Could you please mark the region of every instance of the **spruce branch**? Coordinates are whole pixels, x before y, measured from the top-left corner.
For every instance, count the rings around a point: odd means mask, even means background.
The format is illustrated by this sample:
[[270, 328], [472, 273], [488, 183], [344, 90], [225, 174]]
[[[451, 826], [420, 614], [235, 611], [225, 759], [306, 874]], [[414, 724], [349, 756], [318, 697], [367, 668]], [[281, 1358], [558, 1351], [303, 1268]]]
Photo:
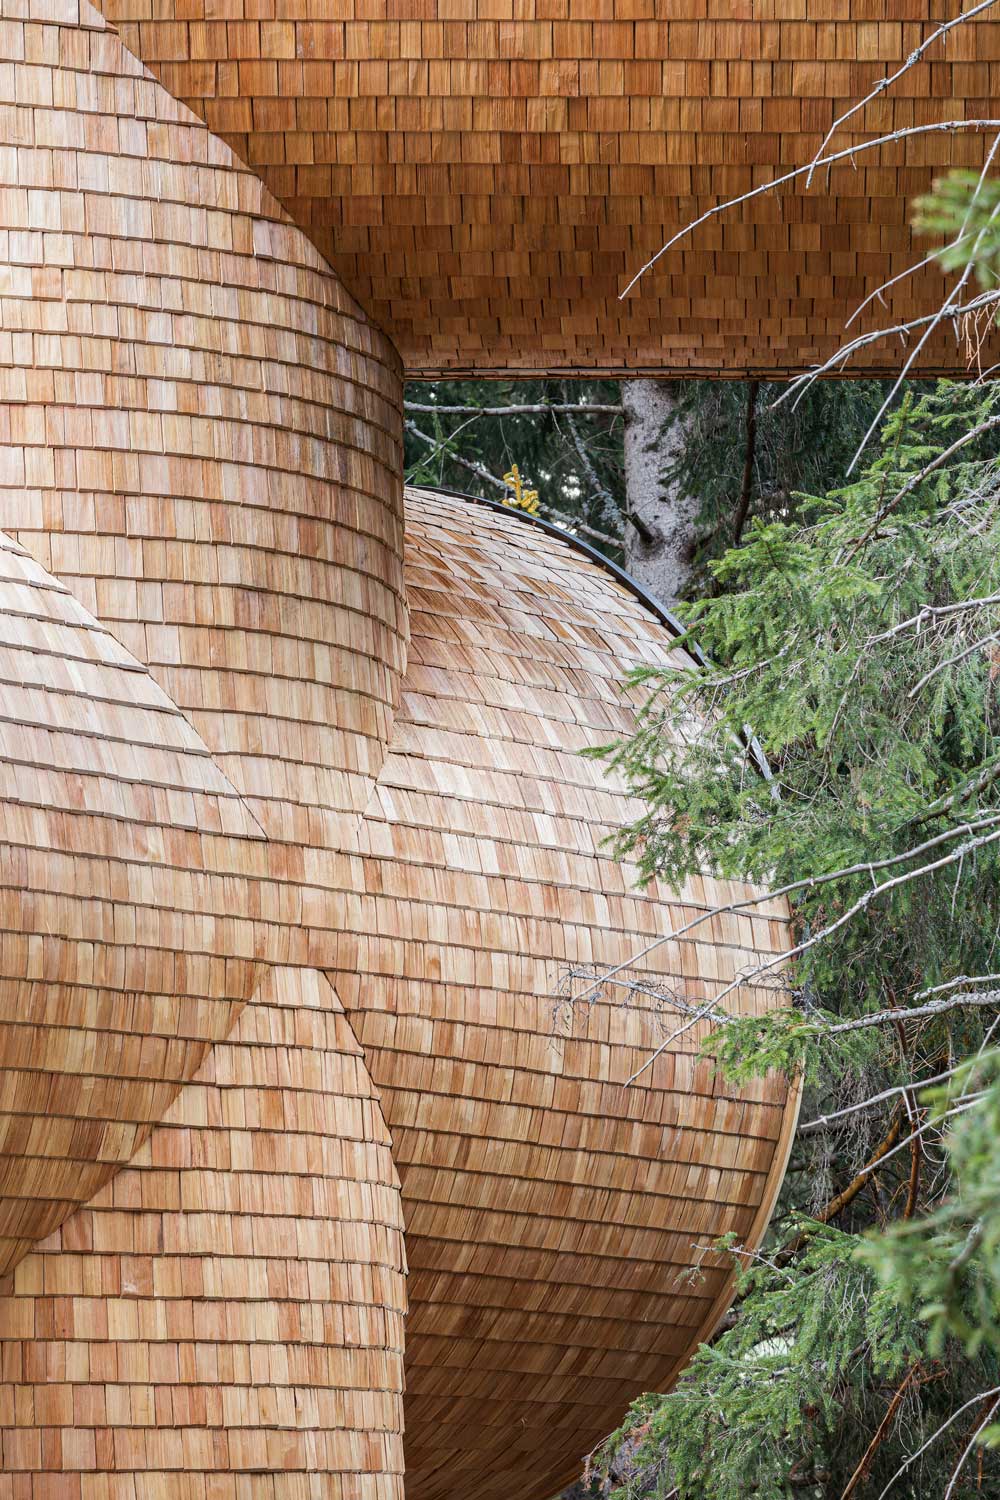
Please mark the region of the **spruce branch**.
[[[811, 875], [747, 897], [708, 908], [687, 922], [656, 938], [625, 960], [610, 967], [583, 992], [573, 997], [575, 1001], [583, 1001], [597, 994], [602, 984], [631, 968], [664, 944], [677, 940], [702, 924], [720, 916], [735, 913], [781, 900], [799, 892], [810, 891], [831, 883], [866, 874], [873, 878], [876, 872], [909, 862], [951, 840], [1000, 824], [1000, 810], [978, 820], [967, 822], [942, 832], [909, 850], [877, 860], [863, 861], [818, 875]], [[892, 889], [897, 882], [889, 882], [866, 893], [857, 909], [861, 910], [882, 890]], [[801, 946], [781, 953], [764, 967], [769, 968], [805, 950]], [[936, 862], [913, 872], [911, 878], [931, 872], [942, 866]], [[852, 909], [834, 925], [838, 926], [856, 911]], [[823, 930], [808, 946], [834, 928]], [[959, 855], [969, 852], [973, 846], [966, 846]]]

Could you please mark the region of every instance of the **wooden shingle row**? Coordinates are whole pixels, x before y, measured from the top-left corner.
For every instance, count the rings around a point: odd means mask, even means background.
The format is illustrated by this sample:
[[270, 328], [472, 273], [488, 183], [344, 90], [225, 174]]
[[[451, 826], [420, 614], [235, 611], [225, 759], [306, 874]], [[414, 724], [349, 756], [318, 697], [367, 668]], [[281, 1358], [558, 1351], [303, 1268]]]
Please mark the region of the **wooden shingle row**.
[[[230, 1500], [402, 1500], [401, 1401], [405, 1264], [398, 1184], [384, 1120], [353, 1034], [327, 981], [316, 972], [276, 968], [129, 1165], [49, 1238], [37, 1245], [5, 1280], [0, 1306], [0, 1451], [8, 1493], [45, 1500], [68, 1495], [93, 1500], [132, 1493], [163, 1500], [211, 1495]], [[299, 1040], [285, 1051], [280, 1096], [283, 1117], [263, 1128], [254, 1102], [259, 1090], [259, 1052], [290, 1023]], [[311, 1076], [310, 1055], [324, 1060], [323, 1087]]]
[[5, 1270], [130, 1158], [215, 1041], [226, 1034], [261, 978], [259, 931], [246, 918], [244, 845], [262, 842], [262, 831], [183, 714], [98, 621], [17, 545], [0, 536], [0, 744], [4, 803], [0, 842], [0, 1051], [0, 1270]]
[[6, 482], [0, 517], [150, 669], [197, 729], [266, 828], [293, 826], [301, 841], [336, 842], [363, 807], [380, 764], [404, 651], [398, 357], [254, 177], [133, 61], [87, 4], [29, 9], [19, 45], [8, 32], [8, 55], [18, 58], [9, 173], [0, 180], [4, 344], [0, 335]]

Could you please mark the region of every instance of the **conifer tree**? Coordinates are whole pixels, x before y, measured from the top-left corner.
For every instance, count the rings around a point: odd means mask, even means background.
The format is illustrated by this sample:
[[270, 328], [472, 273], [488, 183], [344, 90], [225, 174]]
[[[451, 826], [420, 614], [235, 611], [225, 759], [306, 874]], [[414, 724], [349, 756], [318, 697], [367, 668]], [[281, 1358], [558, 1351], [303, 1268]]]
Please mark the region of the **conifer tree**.
[[[743, 543], [711, 565], [720, 592], [686, 608], [686, 623], [716, 666], [644, 673], [650, 700], [636, 737], [606, 750], [648, 809], [621, 840], [647, 873], [675, 883], [705, 868], [787, 891], [795, 913], [794, 946], [773, 978], [782, 1004], [764, 1019], [730, 1017], [722, 993], [701, 1014], [705, 1051], [737, 1082], [774, 1067], [805, 1076], [804, 1118], [779, 1214], [759, 1255], [728, 1246], [740, 1273], [733, 1324], [701, 1349], [674, 1393], [641, 1401], [598, 1459], [602, 1487], [619, 1499], [734, 1500], [783, 1497], [924, 1496], [1000, 1492], [1000, 1457], [981, 1443], [1000, 1429], [1000, 1169], [995, 1145], [1000, 1107], [1000, 759], [1000, 386], [943, 384], [918, 400], [911, 391], [886, 423], [879, 452], [853, 484], [800, 502], [794, 519], [754, 519]], [[702, 711], [702, 735], [679, 745], [668, 727], [688, 700]], [[750, 723], [772, 766], [773, 783], [751, 772], [743, 732]]]
[[[787, 515], [799, 492], [818, 493], [840, 483], [859, 440], [885, 396], [883, 381], [830, 382], [806, 391], [798, 404], [774, 405], [784, 388], [770, 383], [709, 381], [637, 382], [670, 391], [659, 418], [653, 410], [649, 428], [656, 447], [648, 493], [630, 495], [625, 462], [625, 413], [619, 382], [558, 381], [459, 381], [410, 384], [407, 391], [406, 464], [409, 482], [444, 487], [499, 500], [509, 493], [502, 476], [516, 462], [525, 483], [539, 492], [541, 514], [592, 542], [669, 604], [682, 594], [693, 596], [711, 584], [706, 564], [739, 539], [753, 516]], [[661, 564], [664, 533], [672, 530], [662, 514], [675, 499], [684, 518], [683, 533], [674, 541], [684, 558], [682, 588]]]

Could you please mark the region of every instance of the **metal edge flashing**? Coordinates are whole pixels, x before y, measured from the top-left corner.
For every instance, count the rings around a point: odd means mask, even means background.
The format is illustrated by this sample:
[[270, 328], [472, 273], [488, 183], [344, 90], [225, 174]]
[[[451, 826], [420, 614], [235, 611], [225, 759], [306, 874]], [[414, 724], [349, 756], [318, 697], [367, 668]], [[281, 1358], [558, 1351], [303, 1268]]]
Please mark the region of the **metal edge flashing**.
[[[711, 670], [712, 664], [697, 642], [687, 638], [688, 633], [680, 619], [664, 605], [627, 571], [590, 543], [539, 516], [503, 502], [440, 486], [410, 485], [408, 488], [468, 501], [535, 527], [581, 554], [610, 574], [618, 584], [637, 599], [676, 639], [681, 641], [684, 649], [701, 668]], [[770, 784], [773, 796], [777, 795], [776, 784], [762, 747], [749, 728], [745, 728], [740, 737], [741, 742], [763, 778]]]

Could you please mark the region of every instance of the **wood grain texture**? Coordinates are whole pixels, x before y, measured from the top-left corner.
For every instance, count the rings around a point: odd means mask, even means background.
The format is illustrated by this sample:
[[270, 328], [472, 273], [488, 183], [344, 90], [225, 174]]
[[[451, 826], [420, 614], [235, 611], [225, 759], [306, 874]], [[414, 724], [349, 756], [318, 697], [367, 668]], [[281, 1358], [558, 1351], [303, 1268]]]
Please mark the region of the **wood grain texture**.
[[253, 922], [246, 851], [264, 840], [262, 831], [189, 723], [140, 665], [61, 585], [0, 533], [0, 1233], [0, 1270], [5, 1271], [130, 1158], [216, 1040], [226, 1035], [260, 979], [265, 924]]
[[139, 65], [85, 0], [20, 0], [0, 18], [0, 57], [13, 61], [17, 82], [0, 131], [0, 438], [0, 520], [143, 662], [188, 717], [265, 828], [300, 843], [335, 844], [348, 837], [381, 765], [405, 653], [405, 605], [402, 594], [401, 384], [398, 356], [255, 177]]
[[[702, 1257], [705, 1281], [691, 1286], [684, 1275], [709, 1237], [732, 1228], [752, 1241], [760, 1233], [783, 1170], [795, 1105], [780, 1080], [729, 1091], [696, 1058], [697, 1032], [672, 1049], [630, 1090], [622, 1082], [664, 1036], [670, 1007], [603, 996], [582, 1006], [559, 999], [567, 964], [627, 961], [638, 945], [738, 888], [697, 880], [675, 901], [637, 890], [601, 841], [629, 813], [628, 799], [576, 750], [629, 727], [634, 710], [620, 684], [628, 664], [667, 659], [674, 649], [662, 625], [599, 566], [518, 518], [447, 497], [409, 494], [408, 583], [414, 635], [389, 755], [354, 846], [293, 862], [290, 844], [246, 840], [246, 867], [276, 924], [266, 929], [268, 953], [293, 955], [284, 993], [321, 989], [307, 1012], [336, 1013], [340, 990], [383, 1107], [402, 1184], [411, 1274], [406, 1349], [407, 1495], [545, 1495], [641, 1389], [670, 1381], [727, 1300], [727, 1272], [717, 1256]], [[241, 1091], [221, 1097], [190, 1084], [140, 1155], [16, 1273], [14, 1302], [0, 1302], [0, 1326], [18, 1330], [9, 1350], [11, 1437], [19, 1500], [98, 1500], [127, 1493], [121, 1475], [142, 1472], [143, 1495], [208, 1494], [319, 1500], [324, 1464], [356, 1463], [378, 1478], [371, 1495], [393, 1494], [398, 1472], [398, 1375], [381, 1374], [363, 1428], [380, 1434], [375, 1445], [321, 1434], [350, 1432], [360, 1406], [297, 1402], [303, 1429], [275, 1427], [243, 1346], [259, 1314], [227, 1303], [219, 1343], [236, 1340], [239, 1357], [174, 1338], [171, 1281], [152, 1280], [137, 1334], [118, 1302], [119, 1281], [163, 1235], [190, 1236], [200, 1258], [177, 1315], [211, 1328], [231, 1245], [255, 1243], [263, 1199], [248, 1196], [261, 1162], [280, 1173], [295, 1152], [295, 1189], [280, 1186], [283, 1255], [306, 1234], [341, 1234], [342, 1202], [311, 1197], [295, 1059], [302, 1018], [277, 1011], [264, 994], [246, 1008], [230, 1043], [217, 1043], [204, 1067], [222, 1069], [238, 1049]], [[754, 917], [722, 918], [646, 960], [647, 977], [688, 1000], [782, 942], [786, 913], [764, 908]], [[71, 1300], [37, 1302], [39, 1265], [53, 1288], [84, 1275], [99, 1349], [50, 1348], [51, 1318], [78, 1314]], [[350, 1305], [383, 1310], [384, 1343], [371, 1333], [372, 1369], [386, 1370], [398, 1356], [397, 1295], [363, 1280]], [[34, 1435], [43, 1367], [90, 1436]], [[306, 1028], [311, 1108], [340, 1114], [341, 1074], [318, 1068]], [[332, 1318], [314, 1358], [334, 1370], [349, 1324]], [[110, 1227], [106, 1260], [72, 1235], [93, 1216]], [[298, 1347], [300, 1325], [289, 1313], [275, 1342]], [[178, 1190], [171, 1127], [185, 1126]], [[771, 991], [743, 989], [742, 1006], [772, 1004]], [[311, 974], [318, 960], [332, 984]]]
[[[678, 655], [665, 628], [604, 569], [513, 514], [407, 490], [407, 579], [412, 631], [408, 666], [389, 754], [360, 833], [365, 897], [342, 926], [330, 975], [349, 1013], [381, 1095], [402, 1183], [410, 1264], [406, 1410], [407, 1500], [551, 1495], [640, 1391], [669, 1385], [725, 1302], [728, 1273], [721, 1257], [696, 1250], [729, 1230], [751, 1239], [761, 1232], [784, 1168], [794, 1103], [780, 1077], [736, 1091], [697, 1057], [702, 1027], [677, 1042], [630, 1089], [622, 1086], [677, 1023], [668, 1000], [608, 992], [574, 1004], [585, 984], [565, 984], [569, 966], [628, 964], [643, 945], [745, 888], [704, 879], [690, 882], [677, 900], [663, 890], [635, 888], [635, 872], [615, 859], [603, 840], [635, 810], [614, 778], [578, 751], [630, 730], [638, 697], [621, 686], [628, 667]], [[787, 910], [766, 904], [749, 914], [718, 917], [625, 970], [695, 1005], [762, 955], [786, 947]], [[734, 1004], [752, 1011], [777, 1003], [774, 991], [759, 985], [739, 989]], [[705, 1277], [688, 1279], [697, 1258]]]
[[[950, 165], [980, 166], [986, 140], [975, 134], [914, 137], [846, 162], [808, 188], [800, 182], [730, 212], [678, 246], [624, 303], [617, 298], [629, 279], [672, 235], [704, 211], [809, 160], [835, 118], [899, 65], [939, 22], [957, 13], [951, 0], [573, 0], [263, 0], [101, 0], [128, 45], [255, 169], [396, 344], [411, 374], [544, 372], [785, 375], [833, 354], [858, 301], [922, 257], [909, 228], [911, 199]], [[952, 119], [996, 118], [1000, 87], [1000, 25], [987, 17], [956, 31], [839, 134], [841, 147], [891, 131]], [[937, 309], [944, 281], [932, 267], [899, 284], [860, 329]], [[929, 342], [918, 367], [930, 371], [965, 369], [966, 351], [945, 328]], [[856, 368], [897, 372], [899, 342], [890, 338], [867, 349]]]
[[[312, 923], [271, 939], [278, 948], [321, 954], [350, 1011], [383, 1100], [403, 1189], [412, 1273], [406, 1359], [409, 1495], [547, 1493], [643, 1387], [669, 1382], [726, 1300], [726, 1270], [709, 1255], [702, 1285], [684, 1281], [697, 1245], [730, 1228], [754, 1241], [781, 1177], [793, 1110], [778, 1079], [751, 1091], [727, 1092], [693, 1056], [696, 1034], [626, 1092], [621, 1082], [663, 1037], [668, 1013], [654, 1004], [560, 1004], [566, 963], [614, 963], [724, 891], [698, 881], [677, 902], [638, 892], [600, 841], [629, 811], [624, 795], [575, 750], [631, 724], [620, 675], [631, 660], [663, 660], [672, 648], [662, 626], [601, 568], [521, 520], [446, 497], [409, 495], [409, 590], [415, 634], [389, 756], [353, 852], [309, 863], [317, 883], [292, 897], [286, 863], [275, 882], [277, 910], [301, 910]], [[189, 1432], [188, 1412], [212, 1412], [214, 1482], [236, 1497], [314, 1497], [296, 1464], [346, 1463], [342, 1440], [277, 1436], [258, 1395], [243, 1391], [243, 1334], [238, 1362], [157, 1349], [172, 1374], [149, 1419], [136, 1393], [106, 1425], [93, 1385], [120, 1385], [119, 1367], [147, 1369], [131, 1338], [100, 1338], [100, 1380], [79, 1376], [96, 1406], [92, 1440], [46, 1436], [45, 1464], [22, 1493], [48, 1500], [92, 1451], [97, 1472], [70, 1495], [103, 1497], [99, 1473], [194, 1478], [208, 1463], [204, 1433]], [[282, 1135], [298, 1118], [285, 1096], [287, 1022], [259, 995], [234, 1032], [246, 1089], [230, 1112], [190, 1085], [169, 1117], [205, 1127], [190, 1143], [190, 1191], [172, 1195], [171, 1234], [200, 1236], [191, 1317], [215, 1316], [202, 1276], [230, 1253], [228, 1166], [283, 1156]], [[85, 1271], [99, 1330], [139, 1244], [159, 1246], [162, 1175], [146, 1193], [143, 1172], [164, 1134], [157, 1130], [147, 1149], [17, 1275], [82, 1276], [82, 1263], [58, 1270], [87, 1214], [115, 1206], [107, 1259]], [[757, 918], [725, 918], [649, 959], [650, 976], [688, 1000], [782, 940], [784, 912], [764, 909]], [[18, 1295], [0, 1308], [0, 1328], [25, 1329], [9, 1352], [15, 1386], [53, 1307]], [[36, 1398], [14, 1390], [11, 1452], [27, 1474], [36, 1453]], [[171, 1298], [160, 1303], [156, 1280], [144, 1316], [172, 1335]], [[347, 1419], [306, 1402], [301, 1418], [310, 1434]], [[218, 1405], [245, 1413], [242, 1439], [235, 1443]], [[70, 1369], [90, 1372], [94, 1351], [73, 1348]], [[335, 1321], [320, 1359], [334, 1362], [342, 1333]], [[61, 1386], [62, 1352], [39, 1349]], [[304, 967], [290, 972], [286, 987], [318, 984]], [[741, 992], [742, 1005], [770, 1004], [769, 991]], [[229, 1045], [218, 1043], [206, 1067], [224, 1067]], [[384, 1405], [363, 1420], [388, 1434]], [[277, 1477], [286, 1442], [295, 1479]], [[226, 1328], [243, 1329], [246, 1314], [226, 1309]], [[333, 989], [322, 983], [322, 1008], [337, 1011]], [[220, 1389], [209, 1408], [203, 1370]], [[371, 1301], [391, 1317], [384, 1288]], [[274, 844], [249, 844], [260, 859]], [[363, 1445], [354, 1460], [374, 1464]]]
[[14, 0], [0, 19], [3, 143], [0, 147], [0, 512], [32, 554], [4, 539], [0, 562], [0, 1228], [5, 1278], [0, 1295], [0, 1495], [6, 1500], [392, 1500], [401, 1495], [403, 1252], [398, 1185], [384, 1124], [363, 1059], [329, 982], [310, 967], [302, 868], [307, 849], [349, 844], [382, 761], [405, 652], [398, 360], [310, 246], [230, 152], [137, 65], [96, 12], [57, 0]]
[[404, 1261], [399, 1194], [385, 1127], [360, 1051], [329, 983], [313, 971], [277, 969], [126, 1169], [19, 1264], [0, 1295], [0, 1495], [15, 1500], [402, 1500], [401, 1398]]
[[[0, 970], [0, 1227], [13, 1269], [0, 1294], [0, 1500], [399, 1500], [403, 1377], [403, 1212], [411, 1268], [405, 1357], [407, 1500], [544, 1500], [641, 1389], [671, 1381], [728, 1297], [725, 1265], [707, 1254], [699, 1284], [685, 1275], [713, 1234], [759, 1235], [782, 1174], [796, 1104], [780, 1079], [732, 1091], [697, 1056], [700, 1032], [684, 1036], [630, 1089], [623, 1083], [667, 1034], [671, 996], [694, 1002], [784, 941], [785, 909], [721, 918], [636, 962], [636, 949], [742, 887], [695, 879], [677, 896], [637, 888], [603, 841], [634, 810], [620, 785], [576, 752], [635, 723], [626, 669], [676, 653], [670, 631], [603, 568], [521, 518], [446, 496], [409, 492], [404, 556], [399, 365], [391, 348], [249, 171], [132, 59], [98, 14], [69, 0], [11, 0], [0, 22], [11, 99], [0, 105], [0, 520], [17, 534], [0, 552], [3, 788]], [[663, 995], [579, 999], [567, 969], [631, 961]], [[742, 986], [734, 1002], [748, 1009], [774, 1004], [774, 991]]]

